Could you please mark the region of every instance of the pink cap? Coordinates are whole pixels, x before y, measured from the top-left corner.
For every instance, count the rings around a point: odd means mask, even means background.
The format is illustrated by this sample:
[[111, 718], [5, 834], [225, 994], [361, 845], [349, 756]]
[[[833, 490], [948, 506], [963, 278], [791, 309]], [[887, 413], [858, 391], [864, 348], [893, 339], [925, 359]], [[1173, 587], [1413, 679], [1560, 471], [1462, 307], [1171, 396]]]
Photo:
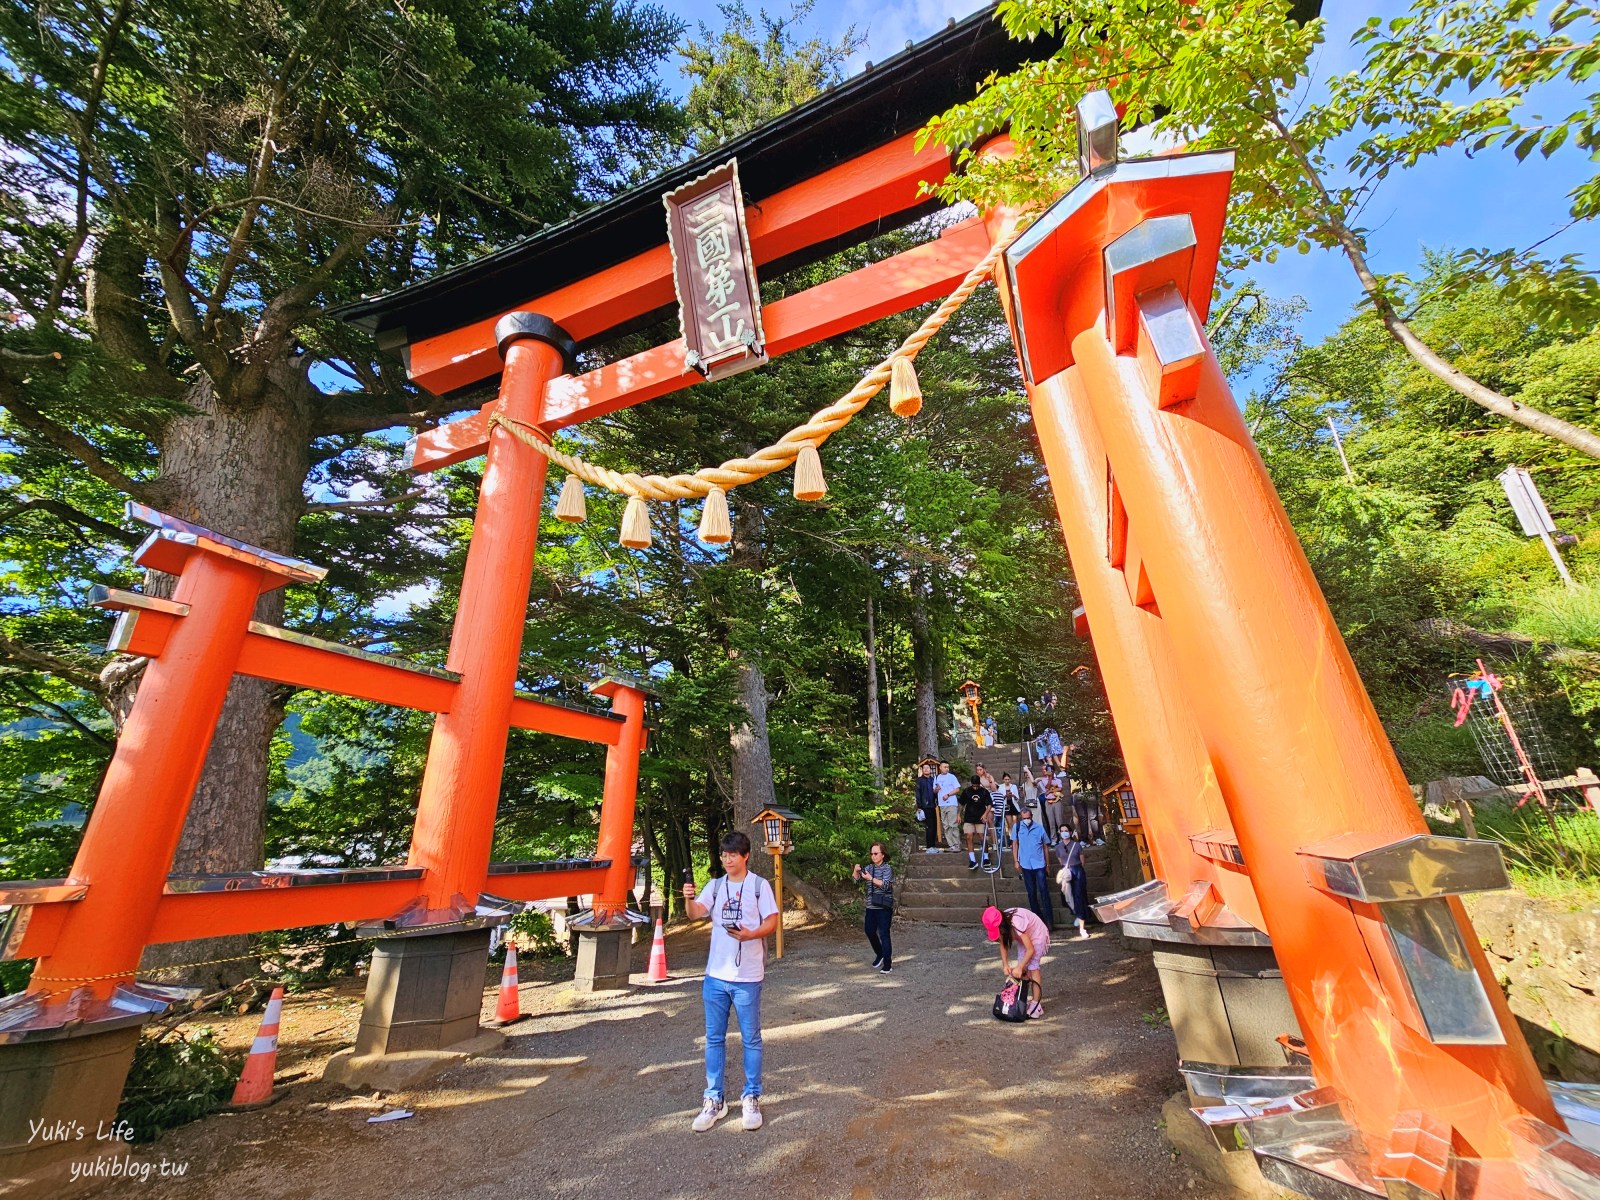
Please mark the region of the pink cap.
[[1002, 917], [1002, 913], [997, 907], [989, 906], [984, 911], [982, 915], [982, 922], [990, 942], [999, 940]]

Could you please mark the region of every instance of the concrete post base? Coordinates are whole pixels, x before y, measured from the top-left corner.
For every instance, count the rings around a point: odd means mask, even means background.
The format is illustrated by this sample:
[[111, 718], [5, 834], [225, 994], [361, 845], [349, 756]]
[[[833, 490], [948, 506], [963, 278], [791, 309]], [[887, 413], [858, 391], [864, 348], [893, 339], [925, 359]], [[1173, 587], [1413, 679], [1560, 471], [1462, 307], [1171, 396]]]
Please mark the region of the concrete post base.
[[628, 989], [631, 966], [632, 929], [619, 929], [583, 930], [578, 934], [577, 962], [574, 984], [575, 989], [581, 992]]
[[1190, 1110], [1189, 1099], [1184, 1092], [1167, 1099], [1162, 1108], [1163, 1129], [1166, 1140], [1189, 1163], [1214, 1182], [1228, 1189], [1234, 1200], [1285, 1200], [1290, 1194], [1263, 1178], [1252, 1152], [1243, 1149], [1227, 1151], [1220, 1149], [1211, 1133]]
[[484, 1030], [475, 1037], [442, 1050], [419, 1050], [386, 1054], [359, 1055], [352, 1049], [345, 1049], [331, 1057], [324, 1069], [323, 1080], [354, 1090], [374, 1090], [380, 1092], [396, 1092], [416, 1087], [470, 1058], [499, 1051], [505, 1046], [506, 1035], [496, 1030]]
[[479, 1036], [491, 930], [480, 928], [380, 939], [375, 949], [354, 1050], [356, 1058], [414, 1052], [445, 1050]]
[[1278, 1035], [1300, 1031], [1271, 947], [1206, 946], [1172, 942], [1154, 942], [1149, 944], [1182, 1060], [1230, 1066], [1285, 1066], [1286, 1058]]
[[0, 1181], [8, 1181], [0, 1189], [7, 1197], [58, 1194], [70, 1180], [69, 1162], [110, 1158], [126, 1152], [128, 1142], [112, 1133], [116, 1112], [144, 1020], [138, 1017], [115, 1028], [39, 1040], [0, 1044]]

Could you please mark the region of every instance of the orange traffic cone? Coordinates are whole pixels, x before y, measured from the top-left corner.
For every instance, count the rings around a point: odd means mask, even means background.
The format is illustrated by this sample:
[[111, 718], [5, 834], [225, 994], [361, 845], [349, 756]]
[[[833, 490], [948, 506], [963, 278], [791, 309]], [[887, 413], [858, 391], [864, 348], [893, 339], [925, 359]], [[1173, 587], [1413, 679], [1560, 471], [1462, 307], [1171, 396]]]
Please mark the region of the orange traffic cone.
[[666, 954], [662, 921], [658, 917], [648, 964], [648, 980], [652, 983], [666, 982], [669, 978], [666, 958]]
[[271, 1100], [276, 1062], [278, 1037], [284, 991], [279, 985], [272, 992], [265, 1010], [262, 1022], [231, 1100], [232, 1106], [248, 1106], [265, 1104]]
[[515, 945], [507, 942], [496, 1016], [497, 1022], [502, 1025], [512, 1023], [522, 1019], [520, 1008], [518, 986], [518, 972]]

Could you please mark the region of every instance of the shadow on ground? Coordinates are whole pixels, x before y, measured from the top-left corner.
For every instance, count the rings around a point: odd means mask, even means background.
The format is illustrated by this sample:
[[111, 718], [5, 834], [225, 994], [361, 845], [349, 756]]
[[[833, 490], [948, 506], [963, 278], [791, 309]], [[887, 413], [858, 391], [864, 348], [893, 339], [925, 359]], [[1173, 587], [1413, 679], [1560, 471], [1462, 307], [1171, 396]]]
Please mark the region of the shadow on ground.
[[[560, 981], [524, 985], [523, 1004], [535, 1017], [512, 1028], [504, 1051], [460, 1066], [425, 1088], [379, 1098], [303, 1082], [281, 1104], [261, 1112], [213, 1117], [134, 1150], [135, 1161], [187, 1163], [181, 1183], [154, 1178], [137, 1189], [145, 1197], [378, 1200], [398, 1193], [450, 1197], [691, 1198], [735, 1188], [749, 1196], [966, 1198], [977, 1196], [1143, 1198], [1220, 1195], [1167, 1148], [1159, 1128], [1161, 1102], [1181, 1086], [1149, 956], [1123, 949], [1117, 936], [1058, 942], [1045, 964], [1047, 1018], [1021, 1026], [998, 1024], [988, 1012], [1000, 980], [997, 954], [977, 931], [897, 925], [895, 971], [888, 977], [867, 969], [870, 952], [858, 932], [835, 925], [788, 932], [786, 958], [770, 965], [764, 997], [766, 1128], [746, 1133], [734, 1113], [706, 1135], [689, 1131], [703, 1085], [700, 978], [706, 936], [695, 930], [669, 938], [669, 962], [683, 976], [659, 987], [581, 997]], [[738, 1034], [730, 1033], [728, 1095], [737, 1097], [743, 1081]], [[410, 1119], [369, 1126], [366, 1118], [397, 1106], [415, 1112]], [[126, 1179], [92, 1194], [128, 1195]]]

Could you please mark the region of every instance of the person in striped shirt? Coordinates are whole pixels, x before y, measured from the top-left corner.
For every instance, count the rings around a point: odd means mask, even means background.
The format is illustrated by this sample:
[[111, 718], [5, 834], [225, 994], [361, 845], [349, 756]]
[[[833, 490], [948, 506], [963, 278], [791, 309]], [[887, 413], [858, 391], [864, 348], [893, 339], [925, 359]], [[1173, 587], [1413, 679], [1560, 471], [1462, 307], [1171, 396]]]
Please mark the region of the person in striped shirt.
[[866, 891], [865, 934], [876, 956], [872, 966], [883, 974], [892, 973], [892, 946], [890, 928], [893, 910], [893, 870], [887, 859], [886, 848], [882, 842], [873, 842], [869, 850], [870, 861], [867, 865], [855, 864], [851, 878], [864, 885]]

